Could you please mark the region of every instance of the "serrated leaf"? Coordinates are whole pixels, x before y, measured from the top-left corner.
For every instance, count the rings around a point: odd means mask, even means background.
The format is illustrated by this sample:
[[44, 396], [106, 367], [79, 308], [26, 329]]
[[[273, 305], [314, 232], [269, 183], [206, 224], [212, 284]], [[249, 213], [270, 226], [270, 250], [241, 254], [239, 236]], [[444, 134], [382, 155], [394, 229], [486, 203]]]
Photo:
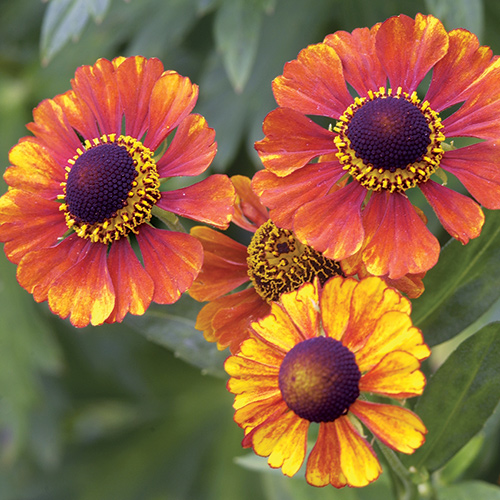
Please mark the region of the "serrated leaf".
[[43, 19], [41, 30], [41, 43], [40, 41], [42, 63], [46, 65], [63, 46], [71, 39], [75, 40], [79, 38], [89, 18], [89, 11], [85, 0], [51, 0], [49, 3]]
[[428, 345], [433, 346], [450, 339], [461, 332], [479, 318], [500, 298], [500, 265], [500, 211], [485, 211], [486, 221], [480, 236], [464, 245], [455, 240], [449, 241], [442, 250], [439, 261], [436, 266], [429, 271], [424, 279], [426, 289], [422, 296], [414, 300], [412, 318], [414, 322], [423, 332]]
[[463, 342], [448, 358], [428, 382], [424, 392], [417, 403], [415, 411], [422, 419], [428, 430], [426, 443], [412, 455], [404, 458], [404, 462], [419, 469], [423, 467], [430, 471], [434, 471], [446, 464], [450, 459], [480, 431], [500, 401], [500, 378], [498, 374], [498, 361], [500, 357], [500, 322], [489, 324]]
[[484, 8], [482, 0], [425, 0], [428, 13], [432, 14], [443, 22], [447, 29], [461, 28], [465, 28], [472, 32], [481, 38], [484, 28]]
[[500, 500], [500, 487], [492, 484], [477, 480], [472, 480], [470, 481], [466, 481], [449, 486], [439, 488], [437, 492], [437, 500], [469, 500], [473, 499], [482, 500]]
[[256, 57], [263, 12], [260, 2], [240, 0], [230, 0], [223, 3], [217, 12], [214, 26], [216, 47], [221, 52], [228, 77], [234, 89], [238, 93], [242, 92], [250, 76]]
[[143, 316], [131, 316], [127, 318], [127, 323], [136, 331], [150, 340], [170, 349], [179, 358], [201, 369], [205, 373], [221, 377], [225, 376], [223, 364], [229, 353], [225, 351], [218, 351], [216, 344], [207, 342], [204, 338], [202, 332], [195, 329], [195, 322], [197, 314], [202, 306], [187, 295], [183, 295], [176, 304], [169, 306], [152, 305]]

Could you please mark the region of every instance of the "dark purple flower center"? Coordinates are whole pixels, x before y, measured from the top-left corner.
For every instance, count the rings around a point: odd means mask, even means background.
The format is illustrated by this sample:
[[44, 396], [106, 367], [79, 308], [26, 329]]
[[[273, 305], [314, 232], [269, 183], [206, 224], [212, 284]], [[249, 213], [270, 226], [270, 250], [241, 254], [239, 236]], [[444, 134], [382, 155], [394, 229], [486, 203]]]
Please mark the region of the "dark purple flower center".
[[359, 396], [359, 383], [361, 375], [353, 353], [339, 341], [328, 337], [317, 337], [300, 342], [291, 349], [285, 357], [279, 371], [279, 386], [282, 396], [288, 407], [300, 417], [313, 422], [330, 422], [347, 413], [350, 406]]
[[115, 216], [118, 210], [125, 206], [137, 174], [134, 161], [125, 147], [113, 143], [108, 144], [100, 144], [87, 150], [77, 158], [68, 175], [66, 189], [66, 201], [69, 211], [77, 223], [95, 224], [100, 223]]
[[393, 172], [397, 169], [404, 169], [409, 165], [422, 160], [431, 141], [431, 132], [425, 116], [418, 107], [404, 99], [387, 96], [368, 101], [356, 110], [348, 126], [347, 135], [356, 156], [366, 164], [371, 164], [376, 169], [388, 170]]

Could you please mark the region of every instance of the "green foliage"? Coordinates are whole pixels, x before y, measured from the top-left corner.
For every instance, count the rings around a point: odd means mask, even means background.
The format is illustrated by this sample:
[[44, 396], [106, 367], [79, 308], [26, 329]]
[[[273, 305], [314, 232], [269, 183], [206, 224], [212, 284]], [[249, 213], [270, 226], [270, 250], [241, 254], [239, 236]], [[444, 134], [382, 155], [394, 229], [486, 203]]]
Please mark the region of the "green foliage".
[[46, 13], [43, 19], [40, 44], [41, 50], [41, 60], [46, 65], [71, 38], [74, 42], [78, 40], [90, 17], [94, 18], [95, 22], [101, 22], [109, 8], [110, 0], [51, 0], [48, 5]]
[[498, 360], [500, 356], [500, 323], [496, 322], [486, 326], [461, 344], [429, 380], [423, 395], [418, 400], [415, 410], [426, 424], [428, 431], [426, 443], [405, 461], [418, 469], [423, 467], [432, 472], [441, 467], [449, 460], [473, 437], [480, 431], [500, 401], [500, 377], [498, 377]]
[[498, 265], [500, 258], [500, 213], [486, 210], [486, 222], [480, 237], [471, 241], [465, 246], [455, 240], [450, 240], [443, 248], [437, 265], [428, 272], [424, 280], [426, 290], [421, 297], [413, 301], [413, 312], [412, 317], [415, 323], [424, 332], [426, 341], [432, 347], [457, 335], [477, 320], [492, 307], [500, 297], [500, 269]]

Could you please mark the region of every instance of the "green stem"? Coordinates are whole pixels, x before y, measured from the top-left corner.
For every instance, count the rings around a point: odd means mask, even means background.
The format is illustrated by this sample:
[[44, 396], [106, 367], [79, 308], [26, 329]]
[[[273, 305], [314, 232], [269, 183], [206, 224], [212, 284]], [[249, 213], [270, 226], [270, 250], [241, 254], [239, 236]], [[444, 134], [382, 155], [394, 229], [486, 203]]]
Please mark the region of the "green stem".
[[156, 206], [154, 206], [152, 211], [153, 215], [162, 221], [170, 230], [180, 232], [187, 233], [186, 229], [183, 226], [178, 217], [174, 214], [170, 212], [161, 209]]
[[379, 448], [382, 452], [389, 466], [399, 481], [399, 487], [396, 488], [398, 497], [398, 500], [414, 500], [418, 499], [418, 492], [417, 485], [413, 482], [411, 473], [408, 470], [401, 462], [395, 452], [380, 442], [377, 442]]

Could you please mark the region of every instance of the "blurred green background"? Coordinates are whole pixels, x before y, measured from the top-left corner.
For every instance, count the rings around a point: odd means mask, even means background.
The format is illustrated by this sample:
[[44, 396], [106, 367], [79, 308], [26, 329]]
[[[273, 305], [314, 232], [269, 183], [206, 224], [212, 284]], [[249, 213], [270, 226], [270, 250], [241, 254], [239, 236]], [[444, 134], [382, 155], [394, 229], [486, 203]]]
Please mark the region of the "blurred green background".
[[[222, 366], [223, 356], [193, 328], [197, 305], [186, 299], [172, 307], [152, 307], [151, 316], [161, 319], [163, 327], [159, 332], [158, 322], [130, 317], [122, 324], [75, 330], [69, 323], [51, 315], [45, 304], [37, 304], [15, 281], [15, 267], [0, 253], [0, 500], [131, 500], [210, 499], [217, 500], [326, 498], [388, 500], [385, 479], [361, 491], [312, 490], [299, 479], [287, 480], [278, 472], [266, 475], [258, 471], [263, 462], [246, 459], [244, 468], [234, 459], [248, 453], [239, 446], [243, 434], [232, 420], [232, 399], [226, 391]], [[24, 135], [34, 107], [42, 100], [68, 90], [76, 68], [102, 57], [141, 55], [161, 58], [166, 69], [174, 69], [200, 85], [200, 97], [196, 109], [217, 132], [218, 152], [211, 171], [252, 175], [259, 166], [252, 144], [262, 137], [261, 127], [264, 116], [274, 107], [270, 81], [281, 72], [285, 61], [295, 58], [300, 49], [335, 31], [370, 26], [395, 14], [433, 13], [441, 18], [448, 29], [465, 26], [479, 35], [481, 42], [500, 54], [500, 3], [495, 0], [478, 1], [330, 0], [93, 0], [1, 0], [0, 9], [0, 163], [7, 168], [9, 149]], [[469, 474], [495, 483], [498, 477], [498, 452], [486, 446]], [[1, 180], [0, 193], [7, 189]]]

